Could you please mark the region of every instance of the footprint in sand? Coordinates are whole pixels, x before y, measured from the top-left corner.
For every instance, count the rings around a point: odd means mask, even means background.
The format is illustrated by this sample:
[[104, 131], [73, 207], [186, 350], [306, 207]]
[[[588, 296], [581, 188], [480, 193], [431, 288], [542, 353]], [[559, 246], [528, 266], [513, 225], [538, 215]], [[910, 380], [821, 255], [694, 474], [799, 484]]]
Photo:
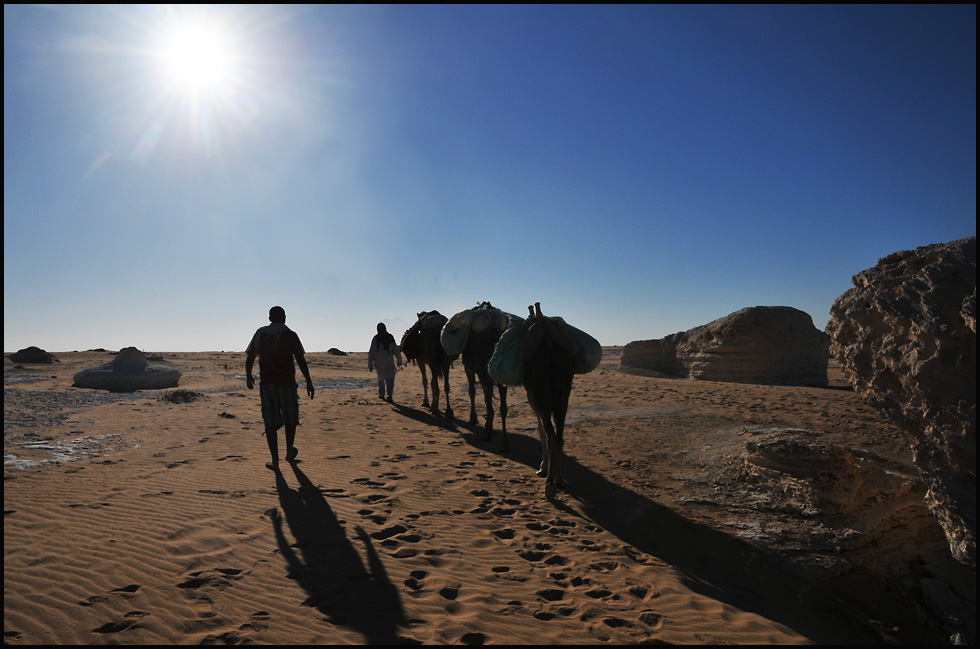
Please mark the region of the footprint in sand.
[[642, 623], [654, 630], [658, 630], [663, 626], [664, 620], [664, 616], [658, 613], [651, 611], [645, 611], [639, 615], [639, 619]]
[[260, 611], [249, 615], [249, 623], [245, 623], [239, 626], [239, 631], [247, 631], [260, 632], [268, 629], [268, 625], [263, 623], [271, 619], [271, 615], [265, 611]]
[[417, 592], [422, 590], [424, 587], [423, 581], [429, 574], [423, 570], [415, 570], [410, 573], [410, 577], [404, 581], [405, 585], [413, 591]]
[[126, 586], [118, 588], [113, 589], [109, 592], [114, 593], [129, 593], [129, 594], [137, 592], [142, 586], [138, 584], [131, 584]]
[[162, 491], [162, 492], [143, 494], [139, 497], [154, 497], [171, 495], [174, 493], [171, 491]]
[[611, 628], [631, 627], [634, 626], [632, 622], [617, 617], [611, 616], [602, 619], [602, 623]]
[[91, 630], [95, 633], [104, 634], [117, 633], [131, 629], [140, 627], [139, 621], [145, 616], [150, 614], [140, 611], [132, 611], [125, 613], [122, 619], [104, 624], [101, 627]]
[[378, 482], [373, 480], [369, 478], [356, 478], [351, 481], [352, 483], [367, 486], [375, 486], [380, 487], [386, 484], [383, 482]]
[[454, 584], [452, 585], [445, 586], [439, 590], [439, 594], [445, 599], [450, 600], [457, 600], [461, 586], [460, 584]]
[[195, 589], [205, 585], [216, 587], [222, 589], [230, 585], [231, 581], [240, 579], [244, 576], [242, 570], [231, 568], [217, 568], [213, 570], [198, 571], [189, 574], [190, 578], [176, 585], [180, 588], [189, 589]]
[[602, 560], [591, 563], [591, 569], [601, 572], [610, 572], [619, 568], [620, 564], [613, 560]]
[[530, 562], [537, 562], [543, 560], [547, 555], [547, 553], [542, 551], [536, 550], [523, 550], [518, 552], [518, 555], [522, 558]]
[[395, 524], [376, 532], [371, 533], [370, 536], [375, 539], [381, 541], [385, 540], [397, 535], [402, 534], [408, 531], [407, 528], [399, 524]]
[[565, 598], [565, 588], [542, 588], [542, 589], [533, 593], [547, 602], [559, 602]]

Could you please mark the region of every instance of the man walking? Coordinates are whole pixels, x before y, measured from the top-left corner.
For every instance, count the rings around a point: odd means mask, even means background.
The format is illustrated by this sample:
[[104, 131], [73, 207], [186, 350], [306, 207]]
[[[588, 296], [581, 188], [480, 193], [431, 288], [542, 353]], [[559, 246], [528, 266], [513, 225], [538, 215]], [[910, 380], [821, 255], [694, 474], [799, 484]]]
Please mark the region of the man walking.
[[294, 358], [306, 380], [306, 390], [311, 400], [314, 395], [314, 388], [305, 357], [305, 351], [298, 335], [285, 325], [286, 315], [283, 307], [273, 306], [269, 313], [270, 324], [257, 329], [246, 350], [246, 381], [248, 389], [254, 389], [252, 369], [255, 358], [259, 359], [261, 409], [265, 428], [265, 432], [272, 460], [265, 465], [272, 470], [278, 470], [278, 429], [284, 426], [287, 449], [286, 461], [294, 461], [299, 451], [294, 444], [296, 428], [299, 424], [299, 410]]
[[386, 326], [382, 323], [377, 324], [377, 333], [372, 339], [368, 355], [368, 371], [377, 371], [379, 398], [385, 399], [389, 402], [393, 402], [393, 391], [396, 372], [397, 367], [402, 367], [402, 359], [399, 348], [393, 336], [386, 330]]

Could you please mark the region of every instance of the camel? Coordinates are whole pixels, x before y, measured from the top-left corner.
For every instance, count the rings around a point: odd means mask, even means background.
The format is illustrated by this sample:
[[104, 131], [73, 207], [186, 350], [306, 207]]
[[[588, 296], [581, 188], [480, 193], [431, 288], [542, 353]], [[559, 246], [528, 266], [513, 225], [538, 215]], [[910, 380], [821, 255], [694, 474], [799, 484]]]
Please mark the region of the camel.
[[560, 466], [564, 443], [563, 434], [575, 367], [575, 357], [579, 350], [574, 339], [563, 328], [561, 323], [542, 315], [539, 302], [529, 308], [529, 316], [524, 325], [522, 336], [523, 381], [529, 404], [537, 417], [538, 431], [542, 446], [542, 460], [537, 474], [546, 478], [546, 498], [553, 498], [558, 488], [564, 486]]
[[[440, 334], [442, 326], [449, 320], [436, 310], [417, 313], [417, 322], [406, 331], [401, 340], [401, 348], [407, 359], [416, 363], [421, 371], [424, 395], [422, 407], [429, 408], [434, 415], [439, 415], [439, 389], [438, 382], [441, 375], [444, 384], [446, 400], [445, 416], [452, 420], [453, 412], [449, 398], [449, 371], [453, 361], [458, 357], [447, 354], [440, 343]], [[432, 374], [431, 382], [432, 396], [431, 406], [429, 399], [426, 366]]]
[[494, 307], [488, 302], [483, 302], [476, 307], [456, 314], [442, 329], [441, 341], [448, 354], [460, 349], [465, 373], [467, 377], [470, 402], [469, 424], [474, 425], [479, 424], [476, 408], [476, 381], [478, 377], [483, 392], [486, 411], [486, 419], [483, 440], [492, 439], [495, 412], [493, 407], [494, 385], [498, 387], [501, 428], [501, 451], [510, 451], [506, 430], [507, 400], [507, 386], [492, 379], [488, 371], [488, 365], [499, 339], [512, 319], [521, 320]]

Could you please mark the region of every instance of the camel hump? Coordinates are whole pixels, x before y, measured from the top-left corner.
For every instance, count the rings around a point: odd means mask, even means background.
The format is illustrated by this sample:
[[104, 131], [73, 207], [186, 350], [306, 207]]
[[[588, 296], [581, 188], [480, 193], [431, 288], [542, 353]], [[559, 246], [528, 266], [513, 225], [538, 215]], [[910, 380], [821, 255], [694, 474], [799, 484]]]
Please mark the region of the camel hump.
[[448, 354], [461, 354], [466, 347], [468, 340], [474, 315], [472, 310], [468, 309], [455, 314], [443, 327], [440, 336], [440, 341], [443, 347]]
[[420, 336], [418, 327], [414, 326], [405, 332], [400, 342], [400, 350], [408, 360], [414, 360], [418, 359], [419, 341]]
[[547, 339], [557, 346], [564, 355], [569, 358], [575, 357], [579, 350], [574, 338], [567, 329], [567, 325], [561, 318], [553, 317], [543, 317], [532, 320], [527, 330], [524, 351], [525, 360], [535, 355], [541, 344]]
[[437, 311], [433, 310], [433, 311], [424, 312], [417, 324], [422, 329], [431, 329], [437, 327], [442, 328], [448, 320], [448, 318]]
[[535, 318], [528, 327], [525, 339], [523, 354], [526, 360], [533, 356], [546, 338], [559, 348], [566, 357], [571, 359], [573, 374], [586, 374], [597, 368], [603, 355], [601, 345], [594, 337], [564, 321], [561, 317], [551, 317]]
[[522, 384], [524, 373], [524, 364], [522, 350], [524, 344], [523, 335], [523, 320], [517, 318], [504, 332], [497, 343], [488, 365], [488, 372], [493, 380], [498, 384], [512, 386]]

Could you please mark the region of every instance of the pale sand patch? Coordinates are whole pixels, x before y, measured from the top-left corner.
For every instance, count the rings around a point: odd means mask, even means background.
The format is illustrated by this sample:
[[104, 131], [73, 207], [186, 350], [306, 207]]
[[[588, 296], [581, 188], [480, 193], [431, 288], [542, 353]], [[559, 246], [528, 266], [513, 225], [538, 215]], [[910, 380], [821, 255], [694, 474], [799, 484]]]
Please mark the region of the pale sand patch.
[[186, 401], [161, 399], [173, 390], [114, 396], [70, 387], [73, 372], [107, 362], [107, 352], [56, 353], [61, 364], [17, 367], [5, 358], [4, 631], [7, 644], [255, 642], [266, 644], [361, 643], [491, 644], [708, 643], [768, 644], [937, 642], [941, 634], [916, 622], [912, 593], [867, 573], [813, 582], [760, 524], [730, 511], [718, 480], [723, 463], [759, 427], [780, 426], [820, 430], [829, 438], [909, 466], [908, 440], [849, 391], [679, 381], [622, 374], [614, 350], [595, 372], [575, 379], [566, 441], [568, 489], [553, 503], [544, 500], [534, 422], [522, 389], [509, 391], [511, 453], [499, 454], [499, 415], [493, 441], [482, 441], [482, 425], [464, 424], [470, 407], [460, 364], [452, 370], [451, 398], [458, 419], [450, 423], [421, 411], [421, 377], [413, 366], [397, 375], [394, 406], [379, 400], [364, 354], [308, 356], [318, 390], [314, 400], [302, 398], [299, 463], [269, 472], [257, 392], [244, 388], [243, 353], [161, 354], [183, 372], [179, 388], [200, 396]]

